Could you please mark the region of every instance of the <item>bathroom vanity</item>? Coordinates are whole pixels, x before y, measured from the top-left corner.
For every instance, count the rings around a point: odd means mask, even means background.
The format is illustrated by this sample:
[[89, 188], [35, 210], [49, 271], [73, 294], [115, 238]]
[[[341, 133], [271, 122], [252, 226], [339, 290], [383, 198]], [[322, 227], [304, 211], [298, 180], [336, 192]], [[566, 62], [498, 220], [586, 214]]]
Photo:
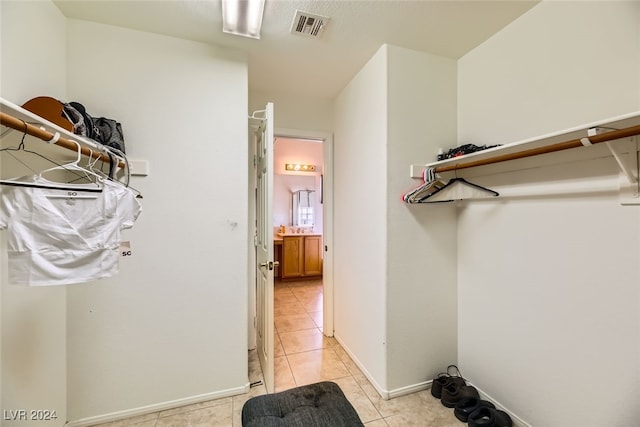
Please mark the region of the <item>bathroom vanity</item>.
[[274, 252], [276, 260], [279, 261], [279, 267], [276, 275], [282, 279], [298, 279], [310, 277], [322, 277], [322, 235], [317, 233], [308, 232], [306, 233], [277, 233], [274, 237]]

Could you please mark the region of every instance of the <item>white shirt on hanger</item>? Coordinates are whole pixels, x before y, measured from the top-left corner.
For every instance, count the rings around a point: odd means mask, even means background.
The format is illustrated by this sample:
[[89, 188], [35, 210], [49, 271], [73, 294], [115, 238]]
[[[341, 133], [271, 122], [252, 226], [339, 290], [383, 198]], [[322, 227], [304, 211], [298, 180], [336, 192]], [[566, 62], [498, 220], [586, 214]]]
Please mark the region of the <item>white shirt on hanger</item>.
[[[0, 229], [8, 230], [8, 275], [10, 284], [35, 286], [81, 283], [114, 276], [118, 271], [120, 235], [121, 230], [131, 228], [141, 211], [141, 206], [132, 190], [106, 179], [103, 183], [103, 191], [99, 193], [89, 193], [77, 192], [77, 197], [69, 196], [69, 190], [25, 187], [3, 187], [0, 197]], [[55, 184], [38, 176], [33, 183]]]

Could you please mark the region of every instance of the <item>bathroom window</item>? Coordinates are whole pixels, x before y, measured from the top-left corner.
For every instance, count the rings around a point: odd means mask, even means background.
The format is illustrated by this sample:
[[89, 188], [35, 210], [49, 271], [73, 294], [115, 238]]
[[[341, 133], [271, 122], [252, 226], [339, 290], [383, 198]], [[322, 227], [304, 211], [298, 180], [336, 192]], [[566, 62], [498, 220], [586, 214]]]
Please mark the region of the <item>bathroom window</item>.
[[315, 190], [300, 190], [292, 193], [293, 211], [292, 226], [314, 226], [314, 204]]

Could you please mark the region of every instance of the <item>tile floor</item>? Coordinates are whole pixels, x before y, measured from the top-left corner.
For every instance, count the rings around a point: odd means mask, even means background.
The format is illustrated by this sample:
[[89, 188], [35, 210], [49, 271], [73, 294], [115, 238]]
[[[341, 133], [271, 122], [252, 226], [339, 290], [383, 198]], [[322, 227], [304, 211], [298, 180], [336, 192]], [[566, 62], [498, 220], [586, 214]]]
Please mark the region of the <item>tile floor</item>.
[[[446, 408], [426, 390], [388, 400], [381, 399], [373, 387], [335, 339], [325, 337], [322, 333], [322, 280], [309, 280], [292, 282], [276, 282], [274, 295], [275, 333], [275, 387], [277, 392], [301, 385], [330, 379], [339, 385], [367, 427], [401, 427], [409, 426], [432, 427], [463, 427], [467, 425], [455, 419], [452, 409]], [[219, 399], [104, 424], [99, 427], [241, 427], [241, 408], [249, 398], [266, 393], [264, 385], [257, 385], [244, 395]], [[262, 371], [255, 351], [249, 351], [249, 379], [251, 383], [262, 380]]]

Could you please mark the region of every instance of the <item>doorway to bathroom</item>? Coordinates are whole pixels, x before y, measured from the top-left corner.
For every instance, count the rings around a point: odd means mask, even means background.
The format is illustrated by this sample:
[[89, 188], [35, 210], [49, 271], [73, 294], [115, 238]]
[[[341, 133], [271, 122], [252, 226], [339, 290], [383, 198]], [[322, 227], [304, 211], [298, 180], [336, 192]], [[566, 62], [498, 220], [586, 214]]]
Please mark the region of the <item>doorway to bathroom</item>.
[[[294, 232], [296, 236], [305, 237], [312, 231], [321, 230], [321, 244], [316, 247], [321, 260], [320, 270], [314, 280], [321, 281], [322, 302], [320, 306], [322, 327], [322, 333], [327, 337], [333, 336], [333, 208], [333, 139], [331, 133], [325, 132], [294, 130], [274, 128], [273, 162], [270, 172], [273, 179], [279, 179], [277, 175], [283, 175], [287, 164], [292, 165], [288, 167], [295, 169], [297, 164], [301, 170], [304, 165], [312, 165], [319, 176], [313, 179], [315, 183], [313, 187], [306, 188], [290, 187], [296, 190], [309, 190], [309, 193], [291, 193], [282, 197], [286, 200], [284, 209], [279, 208], [263, 219], [256, 207], [258, 189], [251, 188], [249, 203], [250, 209], [255, 215], [249, 224], [253, 235], [256, 231], [256, 223], [264, 220], [265, 228], [272, 227], [274, 239], [280, 231], [280, 226], [285, 225], [285, 231]], [[258, 263], [255, 256], [250, 256], [249, 281], [249, 324], [249, 349], [256, 349], [257, 326], [262, 325], [273, 331], [276, 324], [268, 322], [257, 308], [257, 293], [255, 287], [257, 278], [256, 271]], [[276, 159], [276, 146], [285, 147], [284, 140], [295, 140], [294, 144], [302, 143], [313, 144], [316, 148], [321, 148], [322, 155], [320, 160], [306, 160], [302, 157]], [[299, 194], [298, 210], [301, 207], [308, 210], [300, 214], [300, 219], [294, 229], [293, 222], [293, 202], [298, 199]], [[254, 159], [250, 168], [250, 182], [254, 182], [259, 166]], [[320, 206], [311, 212], [307, 209], [313, 204], [314, 195], [320, 199]], [[280, 197], [271, 193], [272, 207], [279, 203]], [[301, 155], [295, 147], [289, 154], [296, 156]], [[268, 371], [273, 372], [274, 365], [269, 362]], [[250, 251], [254, 249], [254, 242], [250, 242]], [[300, 172], [292, 175], [311, 175]], [[250, 158], [256, 159], [255, 154], [251, 154]], [[255, 152], [250, 146], [250, 154]], [[313, 239], [309, 239], [309, 244], [313, 244]], [[305, 200], [308, 194], [310, 203]], [[272, 354], [275, 349], [270, 345]]]
[[288, 259], [284, 259], [286, 250], [283, 245], [280, 249], [281, 263], [275, 275], [276, 280], [287, 281], [308, 279], [313, 280], [322, 279], [322, 329], [325, 336], [333, 336], [333, 276], [332, 193], [332, 134], [295, 130], [275, 129], [274, 158], [273, 166], [274, 176], [273, 206], [274, 226], [274, 238], [278, 239], [282, 235], [294, 238], [290, 240], [299, 242], [300, 263], [296, 266], [286, 265], [292, 256], [290, 251]]

